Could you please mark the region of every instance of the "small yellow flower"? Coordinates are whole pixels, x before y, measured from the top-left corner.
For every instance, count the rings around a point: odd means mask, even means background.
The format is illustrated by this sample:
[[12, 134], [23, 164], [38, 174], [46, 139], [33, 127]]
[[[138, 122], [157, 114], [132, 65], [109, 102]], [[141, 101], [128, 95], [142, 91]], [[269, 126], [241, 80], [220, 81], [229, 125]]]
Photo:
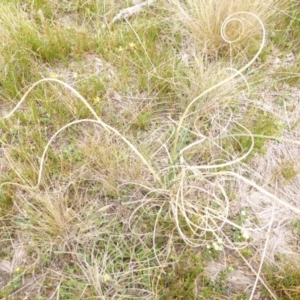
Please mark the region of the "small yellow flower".
[[15, 270], [15, 273], [20, 273], [21, 272], [21, 268], [17, 267]]
[[133, 42], [130, 42], [129, 45], [130, 48], [134, 49], [136, 46], [137, 45]]
[[94, 103], [97, 104], [100, 102], [100, 98], [98, 97], [94, 97], [96, 98], [93, 98]]
[[122, 52], [123, 50], [122, 46], [119, 46], [117, 50], [118, 52]]
[[230, 266], [228, 268], [229, 273], [230, 272], [234, 271], [234, 267]]
[[106, 273], [103, 277], [103, 281], [106, 282], [110, 281], [111, 279], [111, 277], [107, 274]]
[[58, 74], [54, 72], [51, 72], [50, 75], [51, 78], [57, 79], [58, 78]]

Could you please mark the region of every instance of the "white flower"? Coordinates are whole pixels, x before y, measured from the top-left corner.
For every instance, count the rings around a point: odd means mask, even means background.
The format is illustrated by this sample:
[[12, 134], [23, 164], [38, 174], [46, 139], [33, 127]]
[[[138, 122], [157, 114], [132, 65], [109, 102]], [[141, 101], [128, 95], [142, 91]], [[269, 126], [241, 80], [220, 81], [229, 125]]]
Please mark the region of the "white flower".
[[217, 251], [222, 251], [223, 250], [223, 246], [218, 243], [214, 242], [212, 244], [213, 248]]
[[243, 230], [242, 231], [242, 237], [246, 240], [248, 240], [250, 237], [249, 232], [245, 229]]

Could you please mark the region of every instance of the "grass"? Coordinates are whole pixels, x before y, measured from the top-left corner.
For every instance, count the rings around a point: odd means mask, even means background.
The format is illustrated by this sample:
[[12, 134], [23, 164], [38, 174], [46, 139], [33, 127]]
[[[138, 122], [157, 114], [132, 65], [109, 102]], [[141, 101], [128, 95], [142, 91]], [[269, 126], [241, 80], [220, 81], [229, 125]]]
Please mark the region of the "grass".
[[[297, 299], [299, 296], [299, 266], [298, 261], [288, 261], [288, 265], [286, 262], [287, 258], [281, 257], [278, 262], [278, 266], [265, 266], [265, 272], [266, 280], [271, 283], [273, 289], [278, 299]], [[282, 267], [282, 259], [284, 262]]]
[[[290, 262], [276, 261], [272, 255], [281, 256], [285, 251], [297, 256], [300, 208], [294, 200], [299, 168], [295, 154], [299, 143], [296, 133], [298, 121], [294, 116], [297, 106], [294, 102], [282, 113], [288, 99], [295, 101], [292, 90], [298, 88], [297, 68], [283, 62], [274, 72], [274, 61], [277, 56], [281, 59], [296, 49], [298, 36], [297, 3], [282, 0], [266, 2], [230, 1], [217, 7], [214, 0], [207, 1], [203, 5], [195, 1], [157, 1], [132, 17], [113, 23], [113, 18], [123, 9], [130, 6], [130, 0], [121, 4], [117, 1], [1, 1], [0, 8], [1, 58], [0, 81], [1, 129], [0, 184], [0, 299], [154, 299], [252, 299], [263, 293], [266, 299], [296, 299], [298, 271]], [[274, 244], [272, 230], [285, 232], [287, 238]], [[273, 87], [277, 94], [260, 103], [266, 89]], [[268, 157], [273, 148], [280, 154]]]

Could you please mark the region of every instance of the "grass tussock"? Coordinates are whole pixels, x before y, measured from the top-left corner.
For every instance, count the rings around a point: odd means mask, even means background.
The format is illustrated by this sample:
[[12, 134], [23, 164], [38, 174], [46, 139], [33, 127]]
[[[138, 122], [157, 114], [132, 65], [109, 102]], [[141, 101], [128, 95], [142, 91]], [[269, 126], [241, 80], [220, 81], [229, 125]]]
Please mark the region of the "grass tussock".
[[182, 24], [183, 30], [187, 30], [195, 43], [197, 43], [198, 50], [212, 58], [226, 57], [237, 63], [247, 61], [250, 57], [254, 55], [259, 48], [261, 36], [261, 29], [257, 17], [265, 24], [272, 15], [276, 9], [277, 1], [266, 1], [263, 3], [260, 1], [233, 1], [221, 2], [213, 0], [205, 1], [195, 1], [191, 0], [185, 1], [170, 0], [169, 3], [173, 9], [175, 26]]
[[[286, 101], [270, 97], [262, 104], [256, 95], [264, 95], [263, 90], [275, 85], [273, 72], [279, 72], [272, 62], [279, 51], [288, 49], [276, 37], [278, 30], [284, 30], [292, 39], [298, 36], [296, 16], [289, 13], [298, 5], [284, 1], [251, 2], [247, 1], [179, 1], [155, 2], [130, 18], [112, 23], [114, 17], [131, 3], [114, 1], [71, 1], [67, 2], [21, 1], [5, 1], [0, 4], [1, 62], [0, 82], [1, 86], [0, 225], [0, 298], [7, 299], [143, 299], [254, 299], [263, 294], [266, 299], [286, 299], [297, 296], [297, 270], [289, 263], [276, 266], [276, 257], [288, 253], [297, 256], [298, 223], [300, 208], [295, 199], [299, 177], [293, 154], [300, 142], [296, 133], [297, 120], [289, 121], [296, 109], [286, 110], [284, 119], [276, 104]], [[285, 271], [291, 275], [285, 280], [279, 279]]]

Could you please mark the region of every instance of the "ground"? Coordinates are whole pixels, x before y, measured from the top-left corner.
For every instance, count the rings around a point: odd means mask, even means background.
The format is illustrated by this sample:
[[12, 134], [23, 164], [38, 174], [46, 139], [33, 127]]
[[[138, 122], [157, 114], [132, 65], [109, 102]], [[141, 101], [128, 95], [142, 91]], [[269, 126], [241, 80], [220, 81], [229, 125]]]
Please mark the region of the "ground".
[[198, 1], [192, 0], [144, 1], [80, 1], [7, 0], [0, 3], [0, 107], [1, 111], [0, 198], [0, 299], [241, 299], [300, 299], [300, 243], [299, 158], [300, 82], [299, 70], [300, 6], [298, 1], [273, 0], [267, 1]]

